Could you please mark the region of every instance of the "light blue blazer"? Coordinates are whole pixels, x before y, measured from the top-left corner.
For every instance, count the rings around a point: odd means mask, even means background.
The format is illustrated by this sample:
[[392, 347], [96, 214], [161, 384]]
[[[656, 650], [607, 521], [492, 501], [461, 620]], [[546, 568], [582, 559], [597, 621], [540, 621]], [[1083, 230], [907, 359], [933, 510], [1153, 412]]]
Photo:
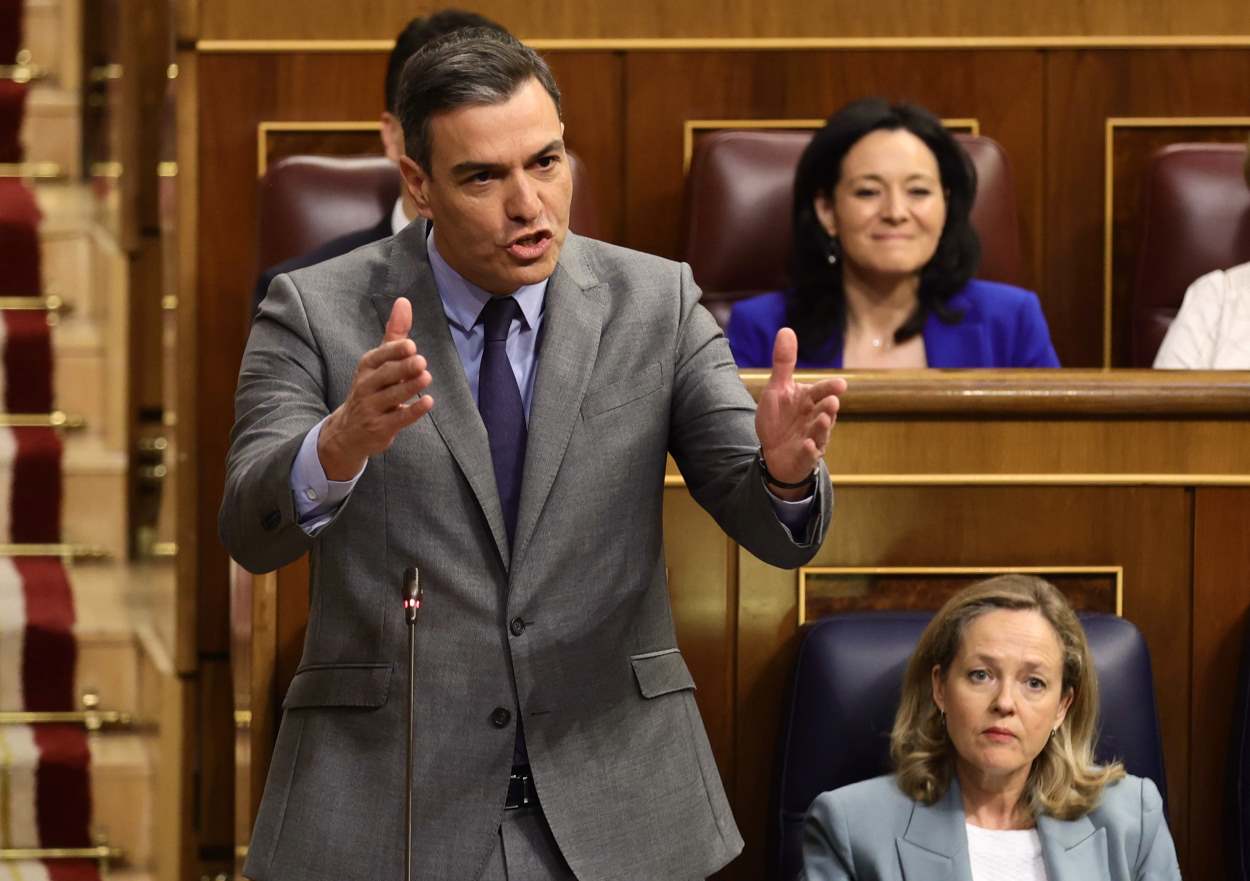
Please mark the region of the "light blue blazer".
[[[920, 805], [898, 789], [893, 776], [883, 776], [821, 794], [808, 810], [803, 837], [804, 881], [972, 881], [962, 800], [957, 783], [953, 783], [943, 799], [931, 806]], [[1043, 816], [1037, 822], [1048, 881], [1179, 881], [1181, 876], [1158, 790], [1152, 780], [1129, 776], [1105, 789], [1099, 806], [1079, 820], [1065, 821]]]

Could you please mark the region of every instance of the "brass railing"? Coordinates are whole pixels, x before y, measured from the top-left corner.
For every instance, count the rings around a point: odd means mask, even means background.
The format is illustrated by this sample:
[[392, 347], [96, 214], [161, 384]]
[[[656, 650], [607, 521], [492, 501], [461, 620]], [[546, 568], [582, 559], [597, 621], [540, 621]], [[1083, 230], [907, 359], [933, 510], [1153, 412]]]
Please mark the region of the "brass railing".
[[55, 410], [48, 413], [0, 413], [0, 427], [19, 428], [49, 427], [70, 430], [79, 430], [86, 427], [86, 420], [79, 414], [69, 414], [59, 410]]
[[19, 84], [23, 84], [46, 78], [49, 74], [46, 70], [33, 62], [31, 52], [27, 49], [22, 49], [17, 54], [14, 65], [0, 65], [0, 79], [8, 80]]
[[48, 294], [43, 296], [0, 296], [0, 312], [7, 311], [40, 311], [45, 312], [48, 326], [56, 326], [59, 322], [61, 317], [73, 311], [73, 307], [57, 294]]
[[93, 561], [110, 559], [112, 555], [106, 548], [95, 545], [64, 543], [0, 543], [0, 558], [27, 557], [60, 557], [69, 561]]
[[59, 163], [47, 161], [27, 161], [29, 162], [0, 163], [0, 178], [16, 178], [51, 181], [67, 179], [67, 175], [64, 169]]
[[97, 860], [101, 877], [106, 878], [109, 874], [110, 863], [122, 861], [123, 853], [121, 849], [107, 844], [100, 844], [92, 847], [78, 848], [0, 848], [0, 864], [7, 862], [46, 860]]
[[105, 727], [116, 728], [128, 728], [134, 726], [133, 718], [129, 713], [107, 710], [82, 710], [75, 711], [0, 711], [0, 725], [80, 724], [89, 731], [98, 731]]
[[126, 728], [132, 727], [134, 723], [131, 713], [100, 709], [100, 696], [95, 690], [87, 690], [81, 696], [82, 710], [72, 711], [0, 711], [0, 725], [80, 724], [89, 731], [97, 731], [105, 727]]

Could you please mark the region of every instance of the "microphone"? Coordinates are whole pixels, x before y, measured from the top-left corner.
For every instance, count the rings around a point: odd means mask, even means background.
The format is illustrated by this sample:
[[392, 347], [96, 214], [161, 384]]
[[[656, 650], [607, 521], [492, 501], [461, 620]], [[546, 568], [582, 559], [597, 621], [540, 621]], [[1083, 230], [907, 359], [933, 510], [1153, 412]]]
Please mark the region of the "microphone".
[[403, 585], [404, 607], [408, 624], [415, 625], [422, 602], [422, 593], [419, 583], [418, 571], [416, 567], [409, 567], [404, 570]]
[[409, 665], [409, 688], [407, 698], [407, 729], [405, 796], [405, 834], [406, 838], [404, 876], [405, 881], [412, 881], [413, 835], [413, 769], [415, 742], [415, 683], [416, 661], [416, 626], [422, 602], [422, 594], [417, 567], [407, 567], [403, 574], [403, 603], [408, 633]]

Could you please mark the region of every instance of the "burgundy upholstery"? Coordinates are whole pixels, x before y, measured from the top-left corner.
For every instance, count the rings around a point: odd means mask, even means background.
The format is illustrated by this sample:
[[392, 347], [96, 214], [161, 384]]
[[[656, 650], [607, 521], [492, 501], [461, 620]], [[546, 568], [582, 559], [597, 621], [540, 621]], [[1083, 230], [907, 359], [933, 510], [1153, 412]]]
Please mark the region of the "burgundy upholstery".
[[13, 65], [22, 42], [23, 32], [23, 14], [24, 0], [0, 0], [0, 65]]
[[27, 93], [27, 86], [10, 80], [0, 80], [0, 163], [20, 163], [23, 159], [24, 151], [20, 136], [23, 124]]
[[30, 297], [42, 294], [39, 228], [41, 216], [34, 194], [23, 181], [13, 178], [0, 179], [0, 268], [0, 296], [13, 297]]
[[[258, 263], [261, 270], [304, 253], [339, 236], [376, 225], [391, 212], [399, 193], [400, 177], [394, 163], [382, 156], [341, 157], [298, 155], [281, 159], [268, 169], [261, 183]], [[575, 190], [569, 226], [577, 233], [597, 238], [599, 225], [585, 164], [569, 152]]]
[[[704, 293], [703, 301], [724, 326], [733, 301], [761, 292], [785, 287], [791, 241], [791, 215], [793, 180], [799, 159], [813, 134], [809, 131], [724, 130], [698, 139], [686, 185], [685, 257]], [[978, 174], [978, 191], [971, 218], [981, 238], [983, 255], [977, 277], [1020, 284], [1022, 267], [1014, 187], [1006, 154], [998, 143], [987, 137], [958, 134], [954, 136], [969, 154]]]
[[1205, 144], [1175, 144], [1163, 148], [1154, 155], [1145, 180], [1139, 227], [1138, 265], [1132, 294], [1131, 315], [1132, 336], [1131, 363], [1133, 367], [1150, 367], [1166, 332], [1178, 310], [1189, 285], [1203, 274], [1250, 261], [1250, 190], [1242, 174], [1247, 153], [1245, 144]]

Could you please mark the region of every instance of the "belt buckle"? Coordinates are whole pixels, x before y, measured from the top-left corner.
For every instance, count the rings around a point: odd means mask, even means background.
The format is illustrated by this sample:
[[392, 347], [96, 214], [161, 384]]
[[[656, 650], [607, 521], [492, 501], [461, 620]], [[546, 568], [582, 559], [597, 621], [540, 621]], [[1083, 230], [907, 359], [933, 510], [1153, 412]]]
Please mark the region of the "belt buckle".
[[506, 811], [530, 806], [533, 801], [532, 774], [514, 772], [510, 774], [508, 793], [505, 805]]

